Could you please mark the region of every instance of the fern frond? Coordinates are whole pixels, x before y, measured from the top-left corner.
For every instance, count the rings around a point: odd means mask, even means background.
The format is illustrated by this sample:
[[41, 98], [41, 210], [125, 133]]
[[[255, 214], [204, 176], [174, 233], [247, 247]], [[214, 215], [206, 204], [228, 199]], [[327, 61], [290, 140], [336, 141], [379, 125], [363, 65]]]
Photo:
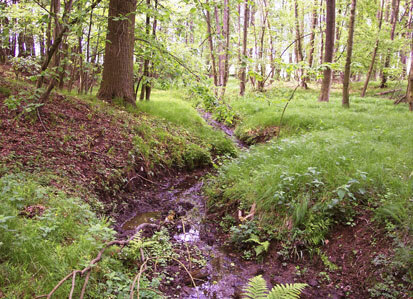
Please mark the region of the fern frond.
[[266, 283], [266, 281], [261, 277], [263, 276], [259, 275], [250, 279], [248, 283], [245, 287], [244, 289], [242, 298], [245, 299], [266, 299], [267, 297], [268, 289]]
[[295, 299], [299, 298], [300, 295], [304, 288], [308, 286], [307, 284], [300, 283], [297, 283], [293, 284], [288, 284], [282, 285], [284, 284], [275, 285], [268, 295], [267, 299]]

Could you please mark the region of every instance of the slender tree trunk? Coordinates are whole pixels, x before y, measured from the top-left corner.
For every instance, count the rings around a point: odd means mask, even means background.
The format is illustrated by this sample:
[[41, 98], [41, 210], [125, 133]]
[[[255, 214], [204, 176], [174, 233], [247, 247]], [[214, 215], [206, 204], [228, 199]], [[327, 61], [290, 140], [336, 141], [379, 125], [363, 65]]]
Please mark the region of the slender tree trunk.
[[[143, 78], [143, 82], [141, 91], [140, 96], [140, 101], [143, 101], [145, 98], [145, 94], [147, 90], [147, 86], [149, 77], [149, 62], [150, 62], [148, 57], [145, 57], [144, 63]], [[150, 18], [149, 11], [146, 13], [145, 30], [147, 38], [149, 38], [150, 30]], [[151, 0], [147, 0], [146, 2], [147, 6], [148, 11], [149, 9]]]
[[[108, 29], [104, 60], [102, 81], [98, 95], [99, 99], [111, 101], [114, 97], [119, 97], [130, 103], [135, 104], [133, 77], [134, 32], [135, 22], [136, 0], [110, 0], [109, 6]], [[120, 20], [114, 19], [120, 16], [124, 17]]]
[[310, 38], [310, 46], [309, 55], [308, 60], [309, 58], [308, 64], [309, 62], [309, 67], [312, 67], [313, 65], [314, 56], [315, 46], [315, 31], [317, 26], [318, 14], [317, 16], [318, 9], [317, 4], [317, 0], [315, 0], [313, 5], [314, 5], [313, 11], [312, 14], [311, 33]]
[[[334, 47], [335, 18], [335, 0], [327, 0], [327, 8], [326, 12], [327, 16], [326, 31], [326, 37], [325, 54], [324, 63], [330, 63], [333, 61]], [[326, 67], [324, 71], [324, 75], [322, 83], [321, 91], [319, 99], [320, 102], [328, 102], [329, 100], [331, 86], [332, 76], [332, 70], [330, 67]]]
[[381, 0], [381, 7], [379, 10], [378, 19], [379, 17], [378, 32], [377, 37], [375, 45], [372, 56], [372, 59], [369, 68], [366, 78], [361, 95], [361, 97], [365, 97], [365, 96], [371, 76], [373, 71], [379, 45], [380, 41], [379, 37], [381, 30], [383, 20], [385, 0]]
[[349, 108], [350, 104], [349, 97], [349, 89], [351, 69], [352, 54], [353, 48], [353, 40], [355, 23], [356, 11], [357, 0], [352, 0], [350, 15], [349, 29], [348, 27], [349, 32], [347, 46], [347, 55], [346, 60], [344, 77], [343, 84], [343, 91], [342, 106], [346, 108]]
[[221, 92], [221, 99], [223, 99], [226, 89], [228, 79], [229, 75], [229, 60], [230, 54], [229, 56], [230, 38], [230, 7], [229, 0], [224, 0], [224, 6], [223, 27], [223, 34], [225, 38], [225, 42], [224, 51], [225, 51], [224, 58], [223, 82], [223, 84]]
[[[398, 22], [398, 18], [399, 10], [400, 0], [392, 0], [392, 11], [391, 22], [392, 26], [390, 35], [390, 39], [393, 43], [395, 35], [395, 30]], [[381, 88], [386, 88], [387, 86], [387, 78], [388, 80], [387, 71], [388, 67], [389, 69], [391, 57], [390, 49], [388, 49], [385, 59], [384, 67], [382, 72], [380, 89]]]
[[[407, 95], [407, 101], [409, 105], [409, 109], [412, 113], [413, 111], [413, 57], [411, 57], [410, 68], [408, 84]], [[413, 38], [412, 41], [413, 43]]]
[[[211, 17], [209, 9], [208, 10], [207, 8], [205, 17], [206, 19], [207, 27], [208, 39], [210, 51], [211, 60], [212, 68], [212, 72], [214, 84], [215, 87], [218, 86], [218, 79], [216, 65], [216, 61], [214, 52], [214, 48], [212, 32]], [[205, 2], [208, 4], [208, 1]]]
[[[298, 1], [296, 0], [294, 2], [295, 22], [296, 44], [295, 42], [296, 50], [296, 59], [297, 63], [303, 62], [304, 58], [303, 53], [303, 45], [302, 47], [303, 40], [301, 36], [303, 32], [300, 32], [300, 25], [299, 14]], [[298, 71], [298, 78], [300, 86], [305, 88], [306, 89], [308, 88], [304, 74], [304, 72], [302, 68], [301, 67]]]
[[249, 18], [249, 5], [248, 0], [244, 0], [244, 18], [243, 35], [242, 56], [241, 72], [240, 81], [240, 95], [244, 97], [246, 85], [246, 77], [247, 55], [248, 30]]
[[224, 61], [223, 44], [222, 46], [223, 40], [223, 32], [220, 19], [220, 11], [219, 11], [217, 6], [215, 6], [215, 14], [216, 30], [218, 49], [218, 86], [222, 86], [223, 84], [224, 70]]
[[[146, 91], [145, 100], [149, 102], [150, 98], [152, 87], [152, 80], [146, 84]], [[154, 17], [152, 28], [152, 38], [154, 42], [156, 40], [157, 20], [155, 16]], [[148, 73], [151, 78], [155, 77], [154, 76], [153, 61], [152, 61], [148, 67]], [[156, 11], [158, 4], [158, 0], [155, 0], [155, 5], [154, 7]], [[151, 52], [151, 60], [153, 56], [153, 52]]]

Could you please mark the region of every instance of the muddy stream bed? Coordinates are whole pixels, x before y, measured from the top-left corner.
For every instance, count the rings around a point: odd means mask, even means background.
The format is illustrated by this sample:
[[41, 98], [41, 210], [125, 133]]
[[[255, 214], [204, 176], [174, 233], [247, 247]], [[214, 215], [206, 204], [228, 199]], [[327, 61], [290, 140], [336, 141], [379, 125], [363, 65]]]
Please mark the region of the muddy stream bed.
[[[132, 235], [137, 227], [144, 223], [158, 223], [163, 222], [172, 215], [176, 220], [172, 228], [168, 228], [173, 233], [172, 241], [193, 248], [198, 248], [206, 261], [206, 265], [202, 268], [196, 270], [194, 276], [197, 286], [196, 288], [189, 283], [180, 290], [179, 295], [175, 293], [174, 297], [185, 298], [234, 298], [239, 297], [241, 290], [249, 278], [253, 276], [240, 258], [234, 253], [225, 248], [216, 235], [216, 225], [206, 222], [206, 198], [202, 191], [205, 176], [211, 171], [207, 169], [177, 175], [167, 181], [161, 182], [151, 191], [139, 196], [146, 199], [144, 205], [137, 205], [135, 211], [127, 211], [126, 215], [121, 218], [115, 228], [121, 236]], [[222, 124], [213, 120], [210, 114], [203, 111], [199, 111], [202, 117], [213, 127], [222, 131], [237, 144], [238, 148], [245, 149], [246, 147], [243, 143], [235, 138], [233, 130]], [[148, 203], [148, 198], [153, 204]]]
[[[161, 284], [160, 290], [169, 298], [186, 298], [190, 299], [201, 298], [240, 298], [243, 288], [249, 279], [257, 275], [262, 275], [270, 285], [282, 283], [306, 282], [308, 286], [302, 294], [301, 298], [369, 298], [368, 288], [370, 276], [381, 269], [371, 265], [371, 261], [377, 253], [388, 254], [390, 245], [388, 240], [377, 226], [369, 222], [368, 215], [356, 219], [353, 227], [337, 226], [328, 237], [326, 244], [322, 249], [331, 261], [338, 266], [339, 271], [328, 271], [323, 263], [318, 259], [307, 255], [301, 259], [291, 258], [282, 253], [282, 244], [272, 243], [263, 261], [243, 260], [240, 253], [226, 243], [227, 237], [220, 229], [216, 217], [208, 214], [206, 207], [206, 197], [202, 191], [205, 178], [213, 169], [201, 169], [188, 173], [179, 173], [158, 182], [147, 183], [146, 189], [133, 193], [136, 197], [133, 204], [119, 217], [115, 228], [121, 237], [131, 236], [141, 223], [152, 223], [167, 228], [172, 242], [179, 248], [181, 261], [187, 260], [188, 255], [201, 257], [205, 263], [189, 269], [196, 283], [195, 287], [186, 272], [178, 265], [170, 267], [168, 273], [179, 273], [174, 281], [166, 285]], [[212, 127], [225, 132], [242, 150], [247, 149], [245, 145], [236, 139], [231, 129], [213, 120], [210, 114], [198, 111]]]

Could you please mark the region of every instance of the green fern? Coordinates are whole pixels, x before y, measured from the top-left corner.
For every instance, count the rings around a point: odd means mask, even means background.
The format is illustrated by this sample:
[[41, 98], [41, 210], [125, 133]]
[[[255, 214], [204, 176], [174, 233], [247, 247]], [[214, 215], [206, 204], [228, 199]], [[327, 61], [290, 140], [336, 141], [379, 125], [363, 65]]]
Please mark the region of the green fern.
[[266, 282], [260, 275], [250, 279], [248, 283], [244, 289], [243, 296], [244, 299], [294, 299], [299, 298], [301, 292], [308, 285], [302, 283], [288, 284], [282, 285], [284, 284], [275, 285], [270, 292], [267, 287]]
[[299, 298], [299, 297], [301, 293], [307, 285], [308, 284], [300, 283], [296, 283], [292, 284], [284, 284], [286, 285], [278, 284], [280, 285], [275, 285], [271, 291], [268, 295], [267, 299], [292, 299]]
[[266, 281], [261, 277], [263, 276], [259, 275], [250, 279], [247, 285], [245, 286], [243, 294], [243, 298], [248, 299], [265, 299], [267, 298], [268, 290], [266, 283]]

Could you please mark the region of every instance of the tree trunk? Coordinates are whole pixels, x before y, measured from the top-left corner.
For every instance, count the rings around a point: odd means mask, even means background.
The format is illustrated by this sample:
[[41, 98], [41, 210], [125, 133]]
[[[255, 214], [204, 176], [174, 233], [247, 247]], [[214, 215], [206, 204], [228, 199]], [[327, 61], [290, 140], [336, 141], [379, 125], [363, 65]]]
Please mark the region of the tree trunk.
[[346, 108], [349, 108], [350, 104], [349, 97], [349, 89], [351, 69], [351, 65], [353, 46], [353, 40], [355, 23], [356, 9], [356, 4], [357, 6], [356, 0], [352, 0], [351, 9], [350, 13], [349, 32], [347, 46], [347, 54], [345, 68], [343, 84], [343, 91], [342, 106]]
[[407, 95], [407, 101], [409, 105], [409, 109], [412, 113], [413, 111], [413, 59], [411, 58], [410, 68], [408, 84]]
[[[298, 1], [296, 0], [294, 2], [295, 23], [295, 27], [296, 43], [295, 42], [296, 49], [296, 62], [299, 63], [303, 61], [304, 60], [303, 51], [303, 45], [302, 47], [303, 40], [301, 36], [303, 32], [300, 32], [300, 23], [299, 16]], [[298, 78], [300, 86], [305, 88], [306, 89], [308, 88], [304, 74], [304, 72], [302, 68], [301, 67], [298, 71]]]
[[223, 38], [223, 32], [220, 19], [220, 14], [217, 6], [215, 6], [215, 14], [216, 30], [218, 49], [218, 86], [222, 86], [223, 84], [224, 70], [224, 61], [223, 44], [222, 46]]
[[[142, 101], [145, 99], [145, 94], [147, 90], [147, 87], [149, 75], [149, 58], [145, 57], [144, 63], [143, 76], [143, 82], [142, 86], [139, 100]], [[149, 40], [150, 28], [150, 17], [149, 13], [150, 5], [151, 0], [146, 0], [146, 3], [148, 11], [146, 14], [145, 26], [145, 30], [146, 36]]]
[[247, 39], [248, 35], [249, 13], [249, 5], [248, 0], [244, 0], [244, 18], [243, 35], [242, 56], [241, 70], [240, 83], [240, 95], [244, 97], [246, 85], [246, 77], [247, 55], [247, 44], [248, 40]]
[[[325, 52], [324, 63], [331, 63], [333, 60], [334, 47], [335, 17], [335, 0], [327, 0], [326, 21], [326, 35]], [[319, 99], [320, 102], [328, 102], [330, 93], [332, 77], [332, 71], [330, 67], [326, 67], [324, 71], [324, 78], [323, 76], [321, 91]]]
[[[214, 51], [213, 39], [212, 34], [212, 29], [210, 12], [208, 8], [207, 8], [205, 17], [206, 19], [207, 27], [208, 39], [210, 51], [211, 60], [212, 68], [212, 72], [214, 84], [215, 87], [218, 86], [218, 79], [216, 65], [216, 61]], [[208, 1], [205, 2], [208, 4]]]
[[317, 4], [317, 0], [314, 1], [314, 6], [312, 14], [312, 20], [311, 29], [310, 42], [309, 59], [308, 64], [309, 62], [309, 67], [312, 67], [313, 65], [314, 56], [315, 36], [315, 32], [317, 25], [318, 16], [317, 15], [318, 9]]
[[[395, 30], [398, 22], [398, 18], [399, 10], [400, 0], [392, 0], [392, 11], [391, 22], [392, 26], [390, 36], [390, 40], [393, 42], [395, 35]], [[384, 67], [382, 71], [381, 82], [380, 88], [386, 88], [387, 86], [387, 80], [388, 78], [387, 74], [387, 70], [390, 66], [391, 55], [390, 50], [391, 49], [388, 49], [385, 59]]]
[[373, 52], [372, 58], [368, 72], [366, 78], [361, 95], [361, 97], [365, 97], [366, 92], [367, 90], [371, 75], [373, 71], [379, 45], [380, 41], [379, 37], [381, 30], [384, 12], [384, 8], [385, 0], [380, 0], [382, 1], [378, 16], [379, 20], [378, 29], [378, 35]]
[[[137, 4], [136, 0], [110, 0], [109, 6], [108, 29], [106, 41], [102, 81], [98, 95], [99, 99], [111, 101], [115, 97], [123, 98], [126, 101], [135, 105], [133, 78], [133, 66], [135, 13]], [[120, 20], [113, 19], [120, 16], [124, 17]]]
[[224, 0], [224, 6], [223, 27], [223, 34], [225, 38], [225, 42], [224, 49], [225, 52], [224, 57], [224, 63], [223, 78], [221, 94], [221, 99], [223, 98], [225, 93], [229, 75], [229, 58], [230, 36], [230, 7], [229, 0]]

